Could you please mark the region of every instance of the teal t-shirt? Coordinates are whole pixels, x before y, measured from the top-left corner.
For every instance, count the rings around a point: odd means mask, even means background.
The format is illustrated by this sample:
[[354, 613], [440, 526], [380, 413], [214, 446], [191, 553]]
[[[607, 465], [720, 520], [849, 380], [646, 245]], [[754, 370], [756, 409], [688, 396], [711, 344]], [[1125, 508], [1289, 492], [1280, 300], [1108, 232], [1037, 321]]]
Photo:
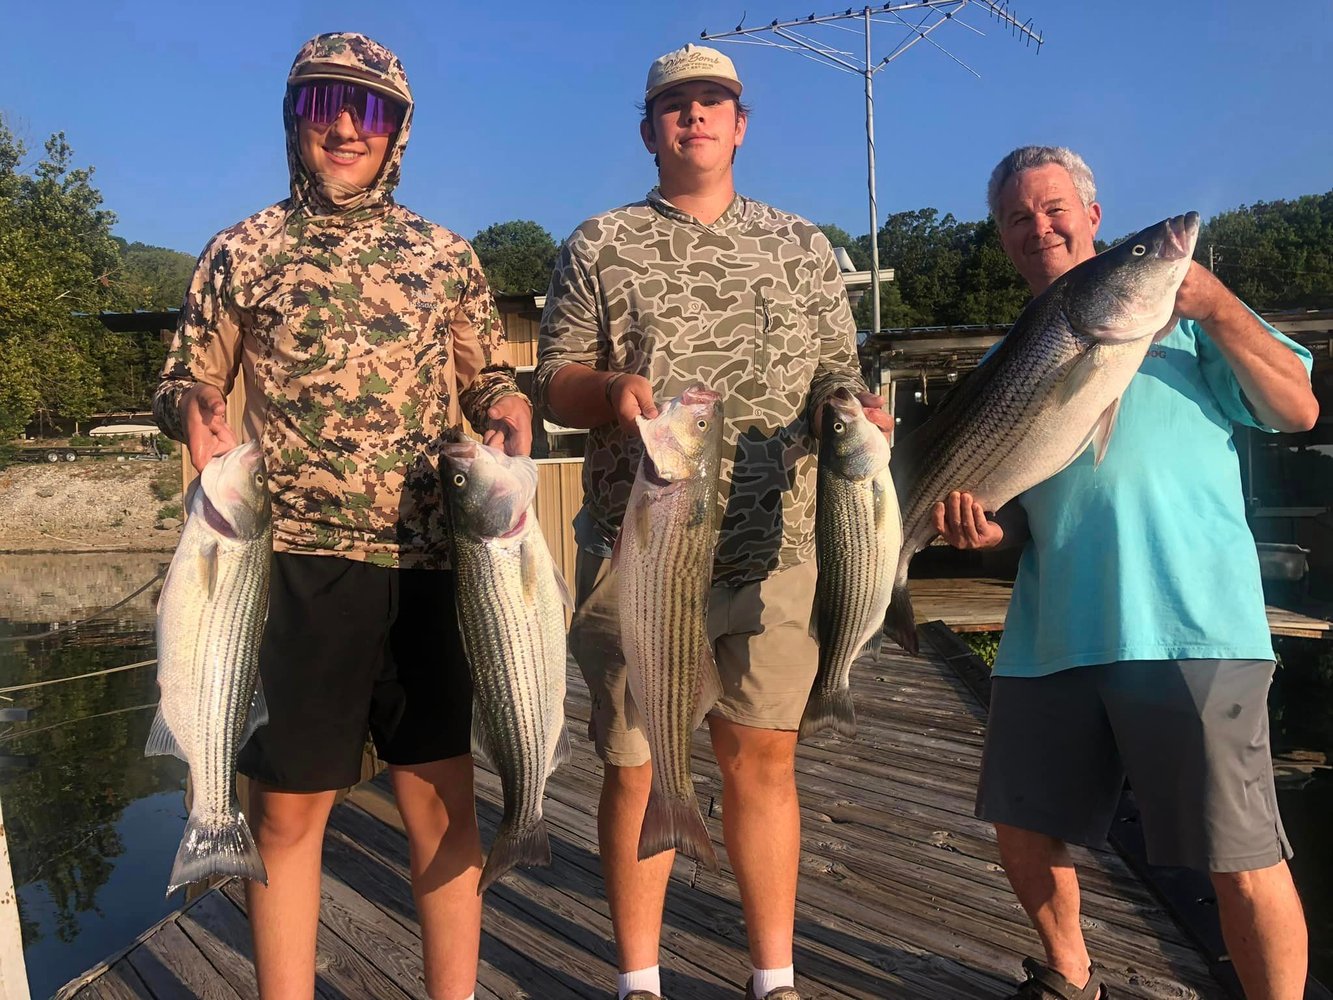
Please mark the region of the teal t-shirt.
[[[1187, 658], [1273, 659], [1273, 650], [1265, 610], [1255, 543], [1246, 521], [1233, 424], [1266, 429], [1248, 409], [1237, 379], [1218, 348], [1197, 323], [1182, 320], [1154, 346], [1125, 392], [1107, 453], [1098, 468], [1090, 448], [1062, 472], [1015, 498], [1027, 514], [1031, 537], [1023, 553], [993, 673], [1000, 676], [1037, 677], [1073, 667], [1118, 661]], [[1302, 358], [1308, 372], [1313, 361], [1309, 352], [1265, 323], [1270, 333]]]

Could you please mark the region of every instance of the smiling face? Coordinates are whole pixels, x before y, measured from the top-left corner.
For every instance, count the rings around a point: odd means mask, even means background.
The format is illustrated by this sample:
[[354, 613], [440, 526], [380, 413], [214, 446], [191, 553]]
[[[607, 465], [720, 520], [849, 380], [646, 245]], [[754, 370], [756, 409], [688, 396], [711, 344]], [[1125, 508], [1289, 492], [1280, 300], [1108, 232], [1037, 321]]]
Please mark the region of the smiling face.
[[1069, 173], [1062, 165], [1051, 163], [1021, 171], [1010, 178], [1000, 191], [998, 223], [1002, 247], [1035, 294], [1039, 294], [1072, 267], [1096, 255], [1094, 240], [1101, 216], [1100, 204], [1084, 205]]
[[302, 161], [312, 175], [325, 175], [361, 189], [369, 189], [381, 171], [393, 136], [364, 135], [358, 131], [352, 115], [345, 109], [332, 124], [322, 128], [303, 118], [297, 117], [298, 140]]
[[649, 119], [641, 123], [641, 135], [647, 149], [658, 156], [661, 178], [668, 183], [676, 178], [686, 180], [708, 175], [730, 173], [734, 153], [743, 143], [748, 119], [739, 111], [738, 99], [729, 89], [715, 82], [700, 80], [678, 84], [653, 98]]

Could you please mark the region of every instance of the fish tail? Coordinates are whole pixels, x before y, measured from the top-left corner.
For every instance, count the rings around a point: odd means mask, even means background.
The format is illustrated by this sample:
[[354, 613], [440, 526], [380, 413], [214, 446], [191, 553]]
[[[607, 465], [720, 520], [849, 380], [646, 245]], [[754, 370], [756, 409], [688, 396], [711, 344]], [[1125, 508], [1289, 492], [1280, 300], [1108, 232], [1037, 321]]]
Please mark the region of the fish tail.
[[238, 807], [234, 805], [229, 818], [221, 824], [206, 821], [192, 813], [187, 822], [169, 879], [166, 896], [187, 884], [204, 880], [214, 875], [234, 875], [255, 880], [267, 886], [267, 872], [248, 824]]
[[895, 582], [885, 623], [885, 632], [907, 652], [914, 655], [918, 653], [919, 647], [914, 614], [907, 582], [905, 576]]
[[831, 730], [846, 738], [855, 738], [857, 729], [851, 689], [839, 688], [831, 690], [813, 690], [807, 704], [800, 725], [799, 738], [808, 738], [826, 730]]
[[650, 795], [639, 842], [639, 859], [643, 860], [668, 850], [678, 850], [706, 865], [715, 872], [719, 870], [719, 863], [696, 801], [693, 796], [687, 799], [671, 798], [654, 787]]
[[515, 831], [506, 824], [502, 824], [485, 862], [477, 893], [482, 895], [489, 886], [515, 867], [521, 866], [550, 865], [551, 853], [546, 822], [543, 818], [525, 830]]

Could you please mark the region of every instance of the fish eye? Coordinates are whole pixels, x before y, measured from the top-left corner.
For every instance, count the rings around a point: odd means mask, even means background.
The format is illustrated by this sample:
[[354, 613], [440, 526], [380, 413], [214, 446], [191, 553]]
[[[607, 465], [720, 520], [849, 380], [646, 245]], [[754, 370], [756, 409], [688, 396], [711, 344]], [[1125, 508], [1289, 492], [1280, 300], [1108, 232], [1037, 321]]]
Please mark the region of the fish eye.
[[844, 432], [845, 428], [845, 424], [841, 421], [834, 421], [833, 428], [834, 432], [840, 434]]
[[264, 475], [257, 472], [254, 476], [254, 481], [257, 486], [264, 486]]
[[1143, 256], [1147, 251], [1146, 247], [1142, 244], [1138, 244], [1133, 247], [1131, 251], [1134, 256]]
[[466, 485], [467, 477], [462, 473], [456, 473], [453, 477], [453, 485], [460, 488]]
[[702, 430], [706, 430], [708, 426], [708, 421], [705, 419], [699, 419], [697, 422], [698, 429]]

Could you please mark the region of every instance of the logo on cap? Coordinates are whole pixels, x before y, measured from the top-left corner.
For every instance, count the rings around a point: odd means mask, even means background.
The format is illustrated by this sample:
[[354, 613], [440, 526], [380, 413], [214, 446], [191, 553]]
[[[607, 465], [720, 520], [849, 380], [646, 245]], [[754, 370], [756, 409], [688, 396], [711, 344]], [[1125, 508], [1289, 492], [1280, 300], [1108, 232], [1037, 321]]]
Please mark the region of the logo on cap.
[[649, 101], [671, 86], [691, 80], [710, 80], [723, 86], [739, 97], [743, 89], [733, 62], [719, 51], [708, 47], [691, 44], [657, 58], [650, 67], [645, 90], [645, 101]]

